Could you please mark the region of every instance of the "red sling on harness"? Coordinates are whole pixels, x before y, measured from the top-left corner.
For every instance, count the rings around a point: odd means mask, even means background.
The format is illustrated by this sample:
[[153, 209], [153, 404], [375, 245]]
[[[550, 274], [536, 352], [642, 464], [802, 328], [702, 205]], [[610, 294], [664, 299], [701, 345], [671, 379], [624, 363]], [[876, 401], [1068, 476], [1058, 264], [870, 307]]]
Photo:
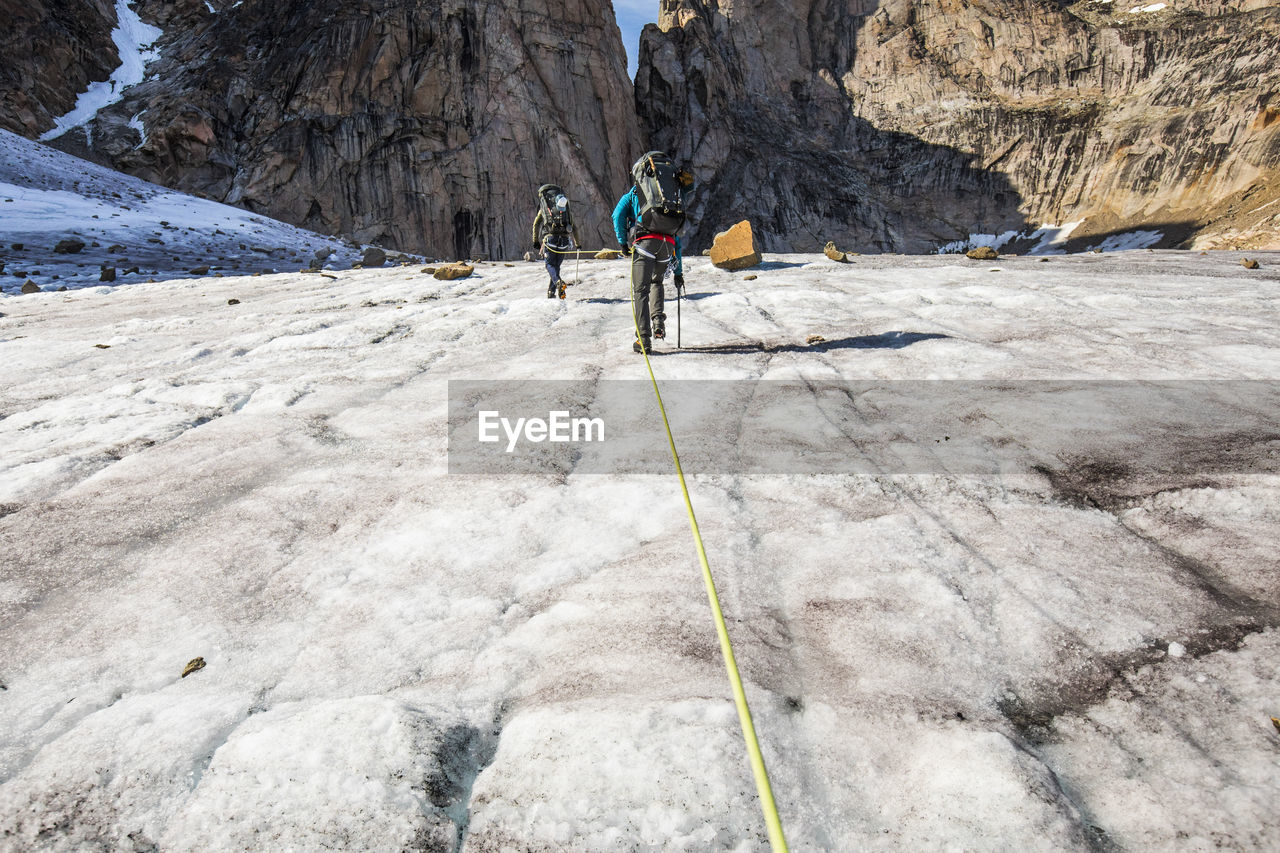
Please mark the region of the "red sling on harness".
[[643, 240], [650, 239], [659, 239], [675, 247], [675, 238], [669, 235], [654, 233], [650, 233], [639, 236], [634, 241], [638, 243]]

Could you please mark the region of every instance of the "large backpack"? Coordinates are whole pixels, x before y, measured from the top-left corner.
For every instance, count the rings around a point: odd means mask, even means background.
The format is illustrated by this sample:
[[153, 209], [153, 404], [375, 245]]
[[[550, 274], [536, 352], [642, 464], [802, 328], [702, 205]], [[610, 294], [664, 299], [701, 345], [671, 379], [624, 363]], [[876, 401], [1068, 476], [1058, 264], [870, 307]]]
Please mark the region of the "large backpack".
[[686, 217], [681, 187], [674, 162], [664, 152], [652, 151], [647, 153], [633, 166], [632, 176], [636, 186], [639, 205], [638, 223], [641, 230], [668, 235], [676, 235], [685, 223]]
[[554, 234], [567, 234], [572, 228], [572, 218], [567, 205], [563, 210], [559, 209], [556, 204], [557, 198], [565, 196], [560, 186], [553, 184], [544, 184], [538, 190], [538, 204], [547, 230]]

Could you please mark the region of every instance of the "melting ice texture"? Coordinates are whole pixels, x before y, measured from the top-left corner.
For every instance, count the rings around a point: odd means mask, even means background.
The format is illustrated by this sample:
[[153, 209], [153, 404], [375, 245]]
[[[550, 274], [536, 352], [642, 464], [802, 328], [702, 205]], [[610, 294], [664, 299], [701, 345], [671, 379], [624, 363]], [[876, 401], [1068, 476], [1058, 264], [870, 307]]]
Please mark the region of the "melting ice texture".
[[[449, 476], [446, 415], [450, 379], [643, 379], [643, 361], [632, 352], [625, 262], [582, 262], [566, 301], [545, 299], [541, 266], [482, 263], [471, 278], [442, 283], [408, 268], [173, 281], [0, 299], [0, 541], [0, 837], [9, 850], [117, 849], [762, 850], [767, 843], [678, 488], [671, 476], [585, 476], [562, 466], [520, 476]], [[792, 850], [1275, 849], [1280, 843], [1276, 670], [1280, 519], [1275, 436], [1259, 431], [1206, 446], [1170, 446], [1167, 472], [1133, 471], [1087, 453], [987, 477], [922, 474], [698, 475], [689, 483]], [[680, 315], [685, 352], [655, 341], [658, 384], [687, 379], [1093, 381], [1280, 379], [1275, 255], [1248, 272], [1233, 253], [1137, 252], [974, 263], [958, 256], [862, 257], [841, 265], [814, 255], [769, 256], [751, 281], [690, 258]], [[1143, 412], [1120, 411], [1116, 423], [1140, 431]], [[854, 423], [871, 398], [841, 403]], [[858, 431], [831, 436], [859, 453]], [[207, 666], [180, 678], [197, 655]]]

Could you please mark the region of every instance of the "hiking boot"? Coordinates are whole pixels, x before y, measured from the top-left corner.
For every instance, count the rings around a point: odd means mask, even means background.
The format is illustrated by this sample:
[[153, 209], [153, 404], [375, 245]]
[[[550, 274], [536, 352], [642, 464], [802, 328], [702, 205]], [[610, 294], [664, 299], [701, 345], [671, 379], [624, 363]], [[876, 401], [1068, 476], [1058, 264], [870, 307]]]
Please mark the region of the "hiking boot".
[[548, 287], [547, 294], [547, 298], [555, 298], [557, 293], [556, 286], [553, 284]]
[[569, 285], [563, 280], [557, 280], [556, 285], [558, 296], [562, 300], [566, 298], [566, 289]]
[[663, 323], [658, 323], [654, 325], [653, 334], [653, 338], [658, 339], [665, 339], [665, 329]]
[[648, 351], [650, 347], [649, 345], [649, 341], [644, 341], [643, 348], [640, 340], [633, 341], [633, 351], [637, 353], [642, 353]]

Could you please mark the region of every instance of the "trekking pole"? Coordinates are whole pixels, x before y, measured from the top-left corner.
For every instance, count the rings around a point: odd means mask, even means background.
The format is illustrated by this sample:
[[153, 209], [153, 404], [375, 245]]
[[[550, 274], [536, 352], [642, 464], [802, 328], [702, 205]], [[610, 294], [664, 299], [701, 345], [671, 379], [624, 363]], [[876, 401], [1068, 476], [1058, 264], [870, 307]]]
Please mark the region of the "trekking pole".
[[677, 349], [681, 348], [681, 311], [682, 295], [683, 287], [677, 287]]

